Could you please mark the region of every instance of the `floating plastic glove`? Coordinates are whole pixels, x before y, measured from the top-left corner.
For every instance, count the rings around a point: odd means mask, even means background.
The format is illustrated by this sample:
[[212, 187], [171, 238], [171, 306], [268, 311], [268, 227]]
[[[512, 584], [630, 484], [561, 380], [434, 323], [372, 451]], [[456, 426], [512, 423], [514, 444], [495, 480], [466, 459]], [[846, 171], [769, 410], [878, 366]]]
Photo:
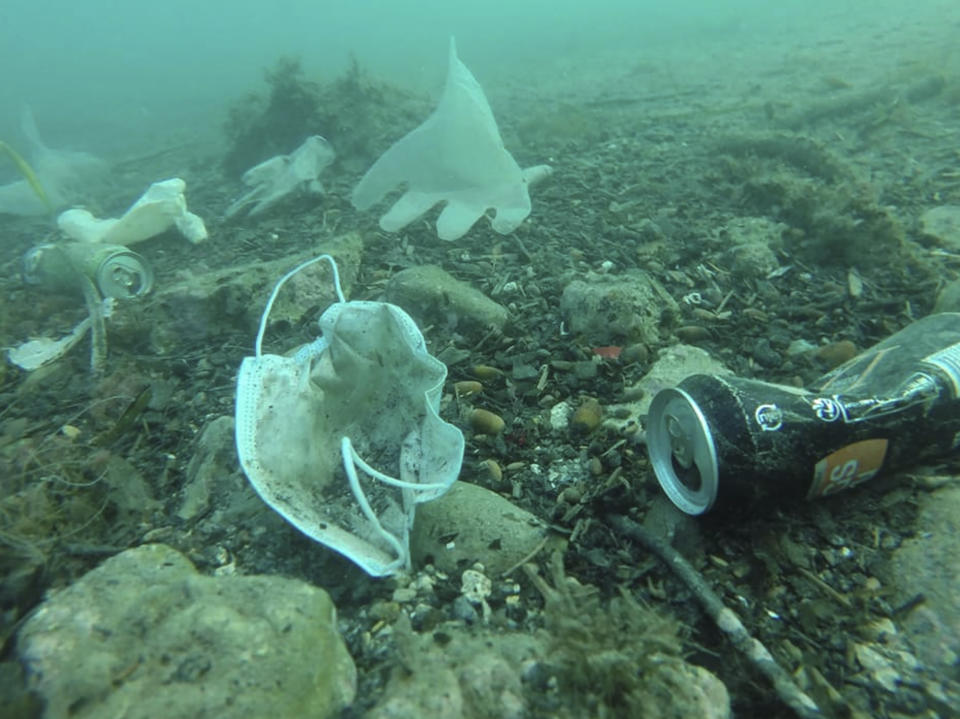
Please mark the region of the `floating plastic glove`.
[[243, 182], [252, 189], [231, 205], [224, 214], [229, 218], [249, 208], [249, 215], [254, 216], [268, 209], [282, 199], [296, 192], [322, 193], [323, 189], [318, 179], [320, 174], [335, 158], [335, 153], [328, 141], [318, 135], [310, 137], [292, 154], [273, 157], [245, 172], [242, 178]]
[[397, 231], [422, 215], [439, 202], [447, 203], [436, 222], [440, 239], [454, 240], [464, 235], [489, 208], [496, 210], [491, 227], [504, 235], [518, 227], [531, 211], [528, 184], [550, 173], [549, 167], [541, 165], [523, 172], [504, 146], [492, 112], [481, 87], [472, 74], [457, 57], [455, 43], [451, 37], [446, 85], [436, 110], [426, 121], [390, 147], [363, 176], [353, 192], [352, 201], [357, 209], [366, 210], [399, 185], [407, 182], [407, 190], [380, 220], [380, 227], [386, 231]]
[[[410, 566], [409, 534], [416, 504], [441, 496], [458, 477], [465, 442], [459, 429], [441, 420], [437, 412], [447, 367], [427, 352], [422, 334], [409, 316], [397, 306], [382, 302], [344, 301], [333, 259], [326, 255], [302, 264], [281, 279], [267, 303], [257, 335], [255, 356], [244, 358], [239, 372], [236, 405], [236, 440], [241, 467], [263, 500], [306, 535], [348, 557], [371, 575], [382, 576]], [[261, 346], [269, 312], [282, 285], [299, 270], [322, 259], [331, 262], [339, 302], [330, 306], [319, 319], [322, 336], [289, 357], [261, 353]]]
[[0, 186], [0, 214], [10, 214], [24, 216], [46, 215], [54, 209], [64, 206], [72, 199], [89, 190], [90, 184], [106, 177], [107, 167], [105, 162], [87, 153], [52, 149], [46, 146], [40, 138], [33, 116], [29, 109], [25, 107], [21, 120], [21, 129], [28, 141], [30, 149], [30, 162], [13, 160], [25, 178]]
[[207, 238], [207, 231], [201, 218], [187, 210], [184, 194], [185, 182], [177, 177], [152, 184], [140, 199], [119, 219], [98, 219], [85, 209], [71, 209], [60, 214], [57, 220], [58, 226], [70, 238], [84, 242], [107, 243], [127, 246], [153, 237], [174, 226], [191, 242], [197, 243]]

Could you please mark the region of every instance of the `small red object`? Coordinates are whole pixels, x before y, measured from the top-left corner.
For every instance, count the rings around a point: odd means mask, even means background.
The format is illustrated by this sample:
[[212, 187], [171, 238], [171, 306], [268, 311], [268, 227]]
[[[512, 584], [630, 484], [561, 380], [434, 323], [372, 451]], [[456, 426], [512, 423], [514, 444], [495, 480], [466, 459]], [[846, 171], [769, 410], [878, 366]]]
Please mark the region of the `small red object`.
[[592, 349], [593, 353], [605, 359], [617, 359], [620, 355], [623, 349], [621, 346], [600, 346]]

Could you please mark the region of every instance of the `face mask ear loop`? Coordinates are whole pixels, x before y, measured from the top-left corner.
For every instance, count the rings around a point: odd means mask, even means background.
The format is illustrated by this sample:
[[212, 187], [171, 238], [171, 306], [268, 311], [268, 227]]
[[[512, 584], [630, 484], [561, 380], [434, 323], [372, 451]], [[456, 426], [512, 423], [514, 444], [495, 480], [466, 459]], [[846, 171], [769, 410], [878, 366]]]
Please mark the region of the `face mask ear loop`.
[[388, 485], [415, 492], [427, 490], [434, 490], [445, 489], [448, 485], [444, 483], [424, 483], [410, 482], [397, 479], [383, 473], [366, 463], [359, 455], [353, 447], [348, 437], [343, 437], [342, 442], [346, 442], [349, 449], [349, 456], [353, 463], [367, 474], [376, 479]]
[[339, 302], [345, 302], [338, 271], [334, 258], [328, 254], [324, 254], [304, 262], [288, 272], [276, 283], [264, 309], [255, 342], [255, 355], [259, 358], [262, 354], [262, 343], [265, 332], [269, 314], [282, 286], [292, 277], [305, 268], [322, 260], [326, 260], [330, 263], [335, 291]]
[[359, 483], [356, 467], [358, 464], [365, 472], [369, 469], [375, 472], [374, 476], [379, 479], [382, 475], [361, 461], [357, 462], [358, 457], [349, 438], [345, 436], [341, 438], [341, 454], [344, 468], [348, 478], [351, 489], [363, 513], [374, 527], [379, 535], [391, 545], [398, 557], [397, 561], [391, 564], [385, 571], [389, 572], [401, 566], [409, 566], [409, 557], [406, 549], [400, 541], [392, 534], [383, 528], [368, 501]]

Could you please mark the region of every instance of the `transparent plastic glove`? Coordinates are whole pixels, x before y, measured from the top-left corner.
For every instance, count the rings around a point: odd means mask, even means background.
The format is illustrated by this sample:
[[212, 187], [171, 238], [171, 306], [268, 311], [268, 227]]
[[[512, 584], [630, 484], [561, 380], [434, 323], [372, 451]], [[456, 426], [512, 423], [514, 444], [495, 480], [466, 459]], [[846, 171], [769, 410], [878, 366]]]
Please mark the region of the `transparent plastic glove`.
[[328, 141], [319, 135], [309, 137], [294, 153], [274, 157], [249, 169], [243, 176], [242, 181], [251, 189], [228, 208], [225, 215], [229, 218], [247, 210], [251, 217], [268, 209], [284, 198], [296, 192], [321, 193], [323, 189], [319, 179], [320, 173], [335, 159], [335, 153]]
[[391, 146], [362, 177], [352, 194], [352, 202], [357, 209], [366, 210], [396, 187], [406, 182], [407, 190], [380, 220], [380, 227], [386, 231], [398, 231], [440, 202], [447, 202], [437, 221], [438, 237], [452, 241], [464, 235], [488, 209], [496, 210], [491, 224], [495, 231], [506, 235], [521, 224], [531, 211], [527, 179], [503, 143], [492, 112], [481, 87], [472, 74], [457, 57], [455, 43], [451, 37], [447, 80], [443, 94], [433, 114], [421, 125]]
[[[40, 216], [49, 214], [52, 209], [58, 209], [90, 193], [91, 186], [97, 186], [109, 176], [107, 162], [87, 153], [49, 148], [42, 140], [29, 107], [23, 107], [21, 119], [21, 130], [27, 141], [28, 166], [34, 176], [22, 179], [0, 186], [0, 215]], [[42, 188], [42, 193], [37, 192], [36, 185]]]

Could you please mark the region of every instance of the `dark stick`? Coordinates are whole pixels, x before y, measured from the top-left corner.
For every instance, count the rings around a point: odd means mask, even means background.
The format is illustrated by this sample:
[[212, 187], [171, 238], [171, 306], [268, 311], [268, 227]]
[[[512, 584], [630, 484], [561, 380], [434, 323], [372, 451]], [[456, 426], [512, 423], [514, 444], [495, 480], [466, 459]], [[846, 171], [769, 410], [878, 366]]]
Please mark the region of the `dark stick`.
[[726, 635], [734, 646], [763, 674], [768, 677], [781, 700], [802, 719], [822, 719], [823, 715], [817, 705], [793, 680], [789, 673], [777, 663], [771, 654], [760, 641], [752, 637], [737, 615], [728, 608], [697, 571], [673, 547], [656, 537], [634, 521], [621, 515], [612, 515], [607, 518], [613, 527], [623, 534], [639, 542], [671, 568], [698, 600], [706, 612]]

